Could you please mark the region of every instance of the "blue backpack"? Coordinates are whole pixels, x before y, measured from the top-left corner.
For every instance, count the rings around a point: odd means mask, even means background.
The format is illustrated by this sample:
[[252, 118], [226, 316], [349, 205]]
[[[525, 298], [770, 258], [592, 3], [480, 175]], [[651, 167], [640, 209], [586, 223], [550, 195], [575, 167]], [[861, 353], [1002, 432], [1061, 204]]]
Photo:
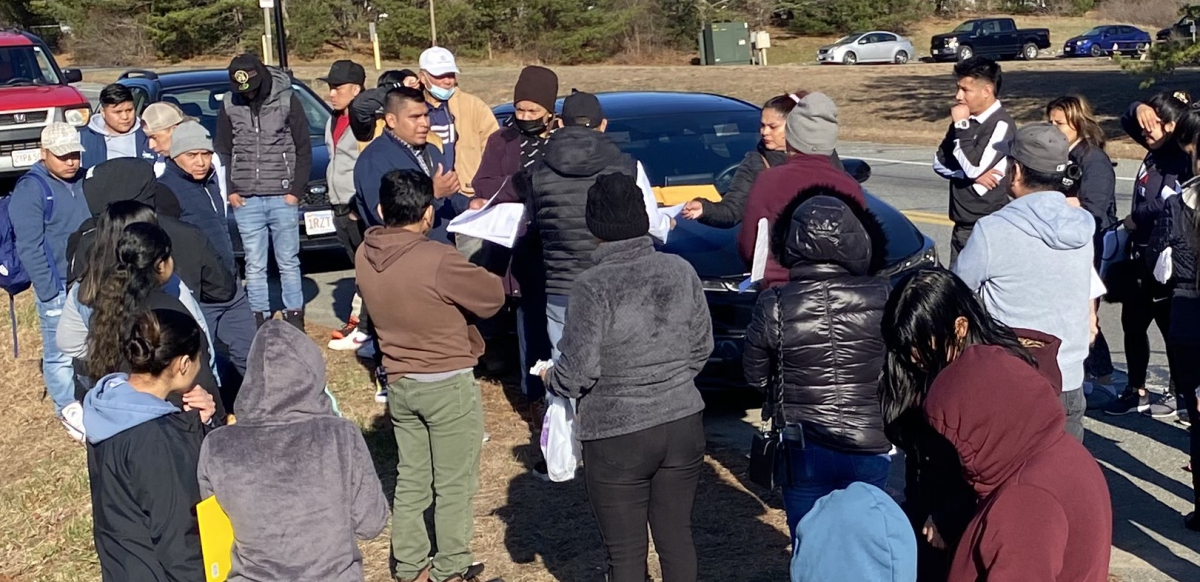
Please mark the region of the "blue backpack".
[[[17, 327], [14, 298], [18, 294], [31, 287], [31, 279], [21, 262], [16, 249], [16, 239], [11, 216], [9, 212], [12, 195], [0, 197], [0, 288], [9, 294], [9, 312], [12, 329], [14, 358], [18, 356]], [[42, 176], [27, 172], [17, 183], [28, 178], [38, 183], [43, 193], [43, 224], [48, 223], [52, 215], [54, 206], [54, 198], [49, 185]], [[55, 270], [53, 256], [47, 248], [46, 253], [51, 269]]]

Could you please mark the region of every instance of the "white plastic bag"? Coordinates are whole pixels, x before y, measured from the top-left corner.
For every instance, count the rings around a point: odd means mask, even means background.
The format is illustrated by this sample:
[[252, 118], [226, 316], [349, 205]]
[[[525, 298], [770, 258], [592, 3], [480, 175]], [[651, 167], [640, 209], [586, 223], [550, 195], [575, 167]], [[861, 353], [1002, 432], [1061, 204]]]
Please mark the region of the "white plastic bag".
[[1171, 280], [1173, 272], [1173, 266], [1172, 247], [1167, 247], [1158, 256], [1153, 272], [1154, 277], [1159, 283], [1166, 284]]
[[552, 482], [565, 482], [573, 479], [581, 457], [581, 445], [575, 434], [575, 400], [547, 393], [547, 406], [540, 438], [540, 446], [547, 465], [548, 475]]

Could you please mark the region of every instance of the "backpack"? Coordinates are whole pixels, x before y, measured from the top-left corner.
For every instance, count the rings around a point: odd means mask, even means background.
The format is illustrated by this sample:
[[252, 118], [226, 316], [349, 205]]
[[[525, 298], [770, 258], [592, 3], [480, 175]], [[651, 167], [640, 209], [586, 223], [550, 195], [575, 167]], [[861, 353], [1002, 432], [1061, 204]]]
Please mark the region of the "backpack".
[[[31, 279], [21, 262], [16, 249], [16, 240], [12, 219], [9, 212], [12, 198], [11, 194], [0, 198], [0, 288], [9, 294], [9, 312], [12, 331], [14, 358], [18, 357], [19, 350], [18, 346], [17, 327], [14, 299], [16, 295], [31, 287]], [[54, 197], [49, 185], [42, 176], [26, 173], [17, 183], [27, 178], [39, 183], [44, 197], [43, 208], [43, 224], [48, 223], [52, 215], [54, 207]], [[47, 247], [46, 251], [47, 259], [52, 271], [56, 273], [53, 256]]]

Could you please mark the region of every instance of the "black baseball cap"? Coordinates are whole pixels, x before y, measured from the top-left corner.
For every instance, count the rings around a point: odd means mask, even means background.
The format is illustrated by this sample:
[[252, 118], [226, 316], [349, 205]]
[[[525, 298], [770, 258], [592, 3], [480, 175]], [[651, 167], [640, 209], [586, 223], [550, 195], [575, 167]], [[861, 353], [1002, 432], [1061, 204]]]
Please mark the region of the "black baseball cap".
[[332, 87], [348, 84], [352, 84], [361, 86], [365, 84], [366, 77], [364, 68], [360, 65], [349, 60], [338, 60], [333, 63], [327, 76], [317, 79]]
[[258, 90], [262, 83], [262, 75], [265, 71], [264, 63], [252, 54], [243, 54], [235, 57], [231, 62], [228, 69], [232, 91], [236, 93], [248, 93]]
[[581, 92], [573, 89], [571, 94], [564, 99], [562, 110], [562, 120], [565, 126], [581, 126], [596, 129], [605, 118], [601, 106], [597, 97], [591, 93]]

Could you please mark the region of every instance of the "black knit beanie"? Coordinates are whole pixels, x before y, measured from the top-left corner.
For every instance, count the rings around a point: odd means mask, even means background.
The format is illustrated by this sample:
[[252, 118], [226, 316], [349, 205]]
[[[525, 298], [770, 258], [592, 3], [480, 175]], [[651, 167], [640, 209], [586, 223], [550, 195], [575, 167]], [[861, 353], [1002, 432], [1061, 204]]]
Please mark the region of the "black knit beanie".
[[634, 178], [624, 174], [613, 173], [598, 177], [594, 185], [589, 189], [586, 208], [586, 223], [592, 234], [602, 241], [611, 242], [637, 238], [647, 235], [649, 231], [649, 219], [641, 191]]
[[549, 69], [538, 66], [528, 66], [521, 71], [514, 90], [514, 104], [521, 101], [530, 101], [542, 106], [550, 112], [554, 112], [558, 89], [558, 79], [556, 74]]

